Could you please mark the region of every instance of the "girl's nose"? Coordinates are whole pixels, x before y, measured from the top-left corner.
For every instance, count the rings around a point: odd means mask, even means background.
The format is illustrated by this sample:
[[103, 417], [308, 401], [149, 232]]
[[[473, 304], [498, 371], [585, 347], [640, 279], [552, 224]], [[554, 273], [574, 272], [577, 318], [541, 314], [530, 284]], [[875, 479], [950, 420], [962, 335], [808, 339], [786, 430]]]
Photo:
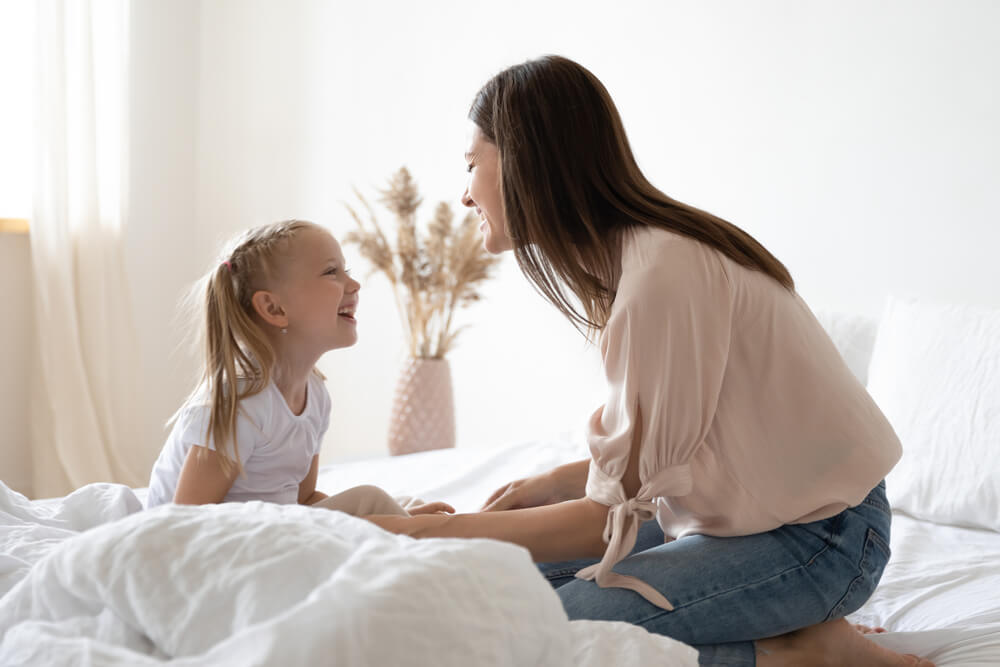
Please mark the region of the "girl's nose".
[[471, 207], [475, 206], [475, 202], [470, 198], [468, 188], [466, 188], [461, 197], [461, 202], [465, 207]]

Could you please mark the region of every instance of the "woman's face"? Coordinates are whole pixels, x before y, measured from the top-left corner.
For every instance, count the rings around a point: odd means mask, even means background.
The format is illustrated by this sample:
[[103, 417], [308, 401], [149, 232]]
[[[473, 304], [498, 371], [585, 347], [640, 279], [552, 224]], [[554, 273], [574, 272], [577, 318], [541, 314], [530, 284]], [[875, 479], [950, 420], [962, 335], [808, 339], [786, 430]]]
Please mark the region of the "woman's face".
[[470, 129], [468, 146], [465, 156], [469, 177], [466, 189], [461, 199], [464, 205], [475, 209], [481, 220], [480, 230], [484, 236], [484, 247], [489, 253], [496, 254], [514, 248], [506, 232], [506, 222], [500, 195], [499, 155], [496, 145], [484, 136], [480, 128], [470, 121]]

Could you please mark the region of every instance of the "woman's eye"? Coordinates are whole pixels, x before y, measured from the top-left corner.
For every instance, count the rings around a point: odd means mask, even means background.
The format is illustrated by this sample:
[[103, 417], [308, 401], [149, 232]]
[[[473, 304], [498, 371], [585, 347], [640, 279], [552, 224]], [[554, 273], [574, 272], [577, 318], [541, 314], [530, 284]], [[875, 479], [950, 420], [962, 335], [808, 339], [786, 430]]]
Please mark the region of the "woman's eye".
[[467, 167], [467, 172], [471, 173], [473, 166], [472, 164], [468, 164]]
[[335, 275], [338, 269], [334, 268], [329, 268], [325, 273], [325, 275]]

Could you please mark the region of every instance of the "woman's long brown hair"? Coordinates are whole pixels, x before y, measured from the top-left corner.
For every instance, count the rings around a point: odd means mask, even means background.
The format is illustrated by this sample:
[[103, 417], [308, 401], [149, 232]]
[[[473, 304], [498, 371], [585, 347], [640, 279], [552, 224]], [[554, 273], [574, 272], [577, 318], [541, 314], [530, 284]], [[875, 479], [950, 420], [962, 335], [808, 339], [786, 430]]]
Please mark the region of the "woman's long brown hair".
[[[616, 263], [620, 262], [621, 231], [634, 226], [651, 226], [670, 230], [713, 247], [741, 265], [764, 272], [791, 291], [795, 285], [787, 268], [747, 232], [719, 217], [674, 200], [653, 186], [639, 170], [618, 112], [603, 84], [589, 70], [564, 57], [546, 56], [507, 68], [488, 81], [476, 95], [468, 116], [497, 148], [500, 158], [500, 190], [507, 226], [519, 267], [537, 289], [579, 329], [590, 334], [605, 327], [616, 292]], [[582, 304], [582, 313], [572, 303], [566, 289]]]

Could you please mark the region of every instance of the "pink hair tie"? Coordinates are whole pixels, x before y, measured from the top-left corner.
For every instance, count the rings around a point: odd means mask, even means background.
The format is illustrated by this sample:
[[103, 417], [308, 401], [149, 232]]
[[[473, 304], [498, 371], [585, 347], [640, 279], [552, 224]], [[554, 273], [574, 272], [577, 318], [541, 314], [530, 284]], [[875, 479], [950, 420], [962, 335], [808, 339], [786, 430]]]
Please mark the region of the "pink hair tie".
[[232, 267], [229, 261], [224, 261], [222, 264], [226, 266], [231, 273], [232, 271]]

